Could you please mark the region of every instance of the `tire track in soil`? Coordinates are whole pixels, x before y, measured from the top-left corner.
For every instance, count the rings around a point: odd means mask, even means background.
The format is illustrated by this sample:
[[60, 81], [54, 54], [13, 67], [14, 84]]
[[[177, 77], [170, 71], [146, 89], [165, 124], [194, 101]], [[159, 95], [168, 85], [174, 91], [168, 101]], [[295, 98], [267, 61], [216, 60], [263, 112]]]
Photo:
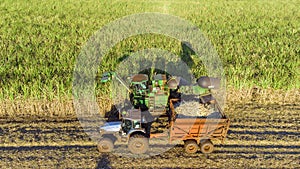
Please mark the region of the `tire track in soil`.
[[[75, 120], [72, 121], [64, 120], [56, 122], [47, 121], [43, 121], [31, 123], [30, 122], [10, 121], [5, 122], [1, 121], [0, 130], [0, 168], [4, 167], [19, 168], [38, 167], [61, 168], [79, 168], [83, 166], [89, 168], [107, 168], [111, 167], [115, 168], [132, 167], [154, 167], [161, 168], [192, 167], [196, 168], [203, 167], [209, 167], [234, 168], [263, 166], [268, 167], [295, 167], [299, 166], [300, 156], [299, 126], [298, 125], [300, 115], [296, 116], [288, 116], [281, 119], [278, 117], [270, 119], [268, 115], [263, 118], [259, 113], [253, 113], [253, 118], [238, 116], [231, 120], [231, 127], [228, 134], [227, 144], [222, 145], [216, 144], [215, 150], [212, 154], [206, 155], [200, 153], [192, 154], [186, 154], [183, 150], [183, 145], [178, 145], [164, 153], [150, 158], [132, 158], [117, 156], [113, 154], [106, 154], [98, 152], [95, 145], [84, 145], [91, 141], [81, 128], [79, 122]], [[26, 140], [26, 134], [28, 138], [35, 137], [39, 137], [39, 140]], [[282, 111], [276, 110], [269, 109], [265, 113], [269, 114], [275, 111]], [[245, 114], [250, 114], [253, 109], [248, 109]], [[294, 144], [289, 146], [289, 142]], [[24, 146], [18, 146], [19, 143]], [[274, 114], [282, 114], [280, 112]], [[74, 145], [74, 142], [79, 143]]]

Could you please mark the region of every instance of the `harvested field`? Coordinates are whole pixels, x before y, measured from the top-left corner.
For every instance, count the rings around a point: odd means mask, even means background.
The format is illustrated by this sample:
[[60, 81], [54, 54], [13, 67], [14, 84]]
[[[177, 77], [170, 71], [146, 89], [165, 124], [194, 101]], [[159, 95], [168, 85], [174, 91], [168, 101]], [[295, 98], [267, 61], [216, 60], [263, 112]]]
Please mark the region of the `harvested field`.
[[226, 110], [227, 114], [231, 119], [231, 126], [226, 140], [224, 145], [217, 144], [215, 150], [212, 154], [205, 155], [200, 152], [191, 155], [184, 152], [183, 145], [178, 145], [168, 151], [150, 158], [132, 158], [119, 156], [112, 154], [98, 153], [96, 146], [84, 132], [79, 123], [75, 118], [69, 119], [43, 119], [27, 121], [1, 119], [0, 152], [0, 167], [5, 168], [112, 168], [136, 167], [143, 168], [203, 168], [207, 167], [222, 168], [280, 168], [284, 167], [293, 168], [299, 167], [300, 155], [300, 141], [299, 136], [300, 124], [300, 104], [288, 105], [272, 105], [246, 104], [244, 105], [232, 105], [231, 109]]

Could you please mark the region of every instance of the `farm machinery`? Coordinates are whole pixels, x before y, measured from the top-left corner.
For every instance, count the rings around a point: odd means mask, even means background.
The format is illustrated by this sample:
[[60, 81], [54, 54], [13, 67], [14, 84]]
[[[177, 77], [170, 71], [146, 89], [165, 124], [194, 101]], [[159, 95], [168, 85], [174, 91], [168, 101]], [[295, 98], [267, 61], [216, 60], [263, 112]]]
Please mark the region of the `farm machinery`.
[[[218, 87], [219, 81], [218, 79], [205, 76], [200, 77], [195, 85], [188, 85], [182, 78], [164, 74], [153, 74], [150, 79], [147, 74], [137, 74], [131, 77], [129, 86], [114, 72], [108, 72], [103, 74], [101, 82], [108, 82], [115, 78], [126, 88], [129, 94], [129, 99], [132, 106], [130, 109], [122, 111], [120, 121], [108, 122], [103, 126], [100, 127], [101, 138], [98, 144], [98, 150], [101, 152], [109, 152], [113, 151], [115, 142], [120, 141], [127, 144], [130, 151], [134, 154], [141, 154], [146, 153], [149, 147], [149, 139], [163, 137], [168, 138], [169, 143], [180, 140], [184, 142], [184, 148], [187, 153], [195, 153], [200, 149], [203, 154], [212, 153], [214, 145], [212, 141], [217, 140], [224, 141], [229, 127], [229, 120], [218, 105], [216, 101], [213, 97], [211, 91], [214, 87]], [[179, 117], [175, 109], [176, 107], [180, 107], [182, 96], [188, 89], [192, 96], [196, 96], [197, 104], [201, 104], [213, 111], [210, 115], [203, 117], [189, 116]], [[168, 131], [167, 133], [153, 132], [151, 124], [161, 118], [167, 118], [168, 123], [165, 127]]]

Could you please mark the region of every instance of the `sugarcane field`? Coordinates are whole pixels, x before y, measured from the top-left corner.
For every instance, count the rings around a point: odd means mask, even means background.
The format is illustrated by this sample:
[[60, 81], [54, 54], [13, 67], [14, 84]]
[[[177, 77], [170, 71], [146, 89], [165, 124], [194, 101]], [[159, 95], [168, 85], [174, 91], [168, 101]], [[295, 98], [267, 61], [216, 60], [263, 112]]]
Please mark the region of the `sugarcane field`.
[[89, 1], [40, 1], [36, 0], [24, 1], [3, 0], [0, 4], [0, 154], [0, 168], [135, 168], [300, 168], [300, 23], [299, 0], [285, 1], [213, 1], [192, 0], [188, 1], [170, 0], [139, 1], [135, 0]]

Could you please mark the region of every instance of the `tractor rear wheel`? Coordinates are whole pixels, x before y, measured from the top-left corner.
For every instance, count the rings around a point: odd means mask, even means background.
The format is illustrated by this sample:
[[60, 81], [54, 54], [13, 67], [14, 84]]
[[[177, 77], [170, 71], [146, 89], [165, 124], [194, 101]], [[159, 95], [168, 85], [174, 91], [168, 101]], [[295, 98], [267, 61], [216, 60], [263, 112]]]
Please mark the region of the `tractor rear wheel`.
[[202, 141], [201, 141], [200, 145], [200, 149], [203, 154], [208, 154], [212, 152], [214, 148], [214, 147], [213, 143], [209, 140], [204, 140]]
[[186, 142], [185, 140], [184, 148], [186, 153], [192, 154], [197, 152], [199, 148], [199, 146], [198, 146], [196, 141], [194, 140], [187, 140]]
[[114, 144], [112, 139], [108, 138], [102, 138], [99, 142], [97, 146], [97, 147], [100, 152], [111, 152], [114, 148]]
[[128, 147], [131, 152], [131, 153], [136, 154], [142, 154], [146, 152], [148, 150], [149, 146], [149, 139], [143, 135], [139, 134], [136, 134], [131, 137], [130, 138], [128, 143]]

